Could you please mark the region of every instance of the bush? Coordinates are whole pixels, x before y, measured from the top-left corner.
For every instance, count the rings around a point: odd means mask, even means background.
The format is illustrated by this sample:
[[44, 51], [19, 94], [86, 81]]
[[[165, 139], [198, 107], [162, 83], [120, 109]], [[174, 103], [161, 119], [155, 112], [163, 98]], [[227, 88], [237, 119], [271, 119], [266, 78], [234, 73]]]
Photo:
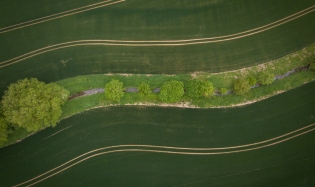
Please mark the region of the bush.
[[258, 81], [263, 85], [269, 85], [273, 83], [274, 79], [274, 74], [263, 72], [259, 75]]
[[112, 80], [108, 83], [105, 86], [105, 94], [106, 98], [114, 101], [118, 101], [119, 102], [120, 100], [124, 95], [123, 83], [117, 80], [114, 79]]
[[0, 146], [1, 146], [7, 141], [8, 133], [8, 124], [4, 117], [0, 117]]
[[139, 85], [138, 88], [139, 92], [141, 96], [145, 96], [151, 94], [152, 92], [150, 88], [149, 84], [148, 84], [144, 82], [141, 82], [143, 83]]
[[211, 82], [205, 81], [196, 80], [192, 80], [188, 82], [186, 86], [186, 92], [188, 96], [192, 98], [207, 97], [212, 95], [214, 90], [214, 88]]
[[161, 88], [160, 94], [159, 95], [159, 99], [160, 97], [161, 101], [168, 103], [177, 102], [180, 100], [184, 93], [184, 85], [182, 82], [174, 80], [166, 82], [165, 82]]
[[315, 62], [314, 62], [310, 64], [310, 69], [315, 71]]
[[223, 95], [227, 93], [227, 89], [225, 88], [220, 88], [220, 92], [222, 96]]
[[20, 80], [16, 83], [10, 85], [5, 93], [3, 97], [2, 103], [3, 107], [3, 114], [6, 120], [10, 123], [14, 124], [27, 130], [28, 132], [33, 131], [37, 131], [44, 128], [51, 126], [55, 126], [59, 120], [62, 113], [61, 107], [67, 100], [70, 94], [70, 92], [62, 87], [54, 83], [46, 84], [43, 82], [41, 82], [34, 78], [28, 79]]
[[249, 76], [248, 78], [247, 76], [247, 80], [250, 86], [255, 86], [257, 82], [256, 78], [252, 77], [254, 76]]
[[242, 78], [235, 80], [235, 81], [233, 85], [233, 90], [236, 95], [243, 95], [249, 91], [250, 90], [250, 86], [248, 80], [244, 78]]

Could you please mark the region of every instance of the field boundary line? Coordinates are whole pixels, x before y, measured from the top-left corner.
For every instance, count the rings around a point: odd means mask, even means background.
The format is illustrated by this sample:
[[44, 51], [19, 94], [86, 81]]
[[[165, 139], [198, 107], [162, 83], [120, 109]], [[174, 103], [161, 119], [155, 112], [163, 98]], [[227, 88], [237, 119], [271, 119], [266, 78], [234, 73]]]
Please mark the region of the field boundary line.
[[[311, 132], [315, 130], [314, 126], [315, 124], [312, 124], [296, 130], [277, 137], [273, 138], [263, 141], [255, 143], [238, 146], [227, 147], [217, 148], [195, 148], [175, 147], [167, 146], [145, 145], [122, 145], [110, 146], [97, 149], [87, 152], [70, 160], [69, 161], [46, 172], [22, 183], [15, 185], [14, 187], [20, 186], [31, 182], [39, 178], [40, 180], [26, 186], [31, 186], [36, 184], [51, 177], [76, 165], [86, 160], [90, 159], [94, 157], [111, 153], [120, 152], [143, 152], [160, 153], [169, 154], [192, 155], [216, 155], [237, 153], [250, 151], [264, 148], [268, 147], [282, 143]], [[233, 150], [228, 149], [235, 149], [238, 148], [243, 148], [245, 149]], [[221, 150], [219, 152], [210, 152], [214, 150]], [[53, 173], [51, 173], [60, 168], [62, 169]], [[255, 147], [249, 147], [253, 145], [259, 145]], [[94, 153], [98, 151], [104, 151], [99, 153]], [[44, 178], [40, 179], [40, 178], [44, 176]], [[271, 142], [275, 140], [278, 141]], [[263, 144], [268, 142], [268, 144]], [[225, 151], [221, 151], [225, 149]], [[92, 155], [88, 155], [92, 153]], [[65, 168], [61, 167], [65, 166]], [[202, 152], [207, 151], [209, 152]], [[66, 165], [71, 164], [68, 166]], [[109, 150], [114, 149], [115, 150]]]
[[[124, 0], [119, 0], [115, 2], [110, 2], [113, 0], [107, 0], [101, 2], [92, 4], [66, 11], [39, 18], [32, 20], [20, 23], [5, 27], [1, 28], [0, 29], [0, 34], [5, 33], [22, 28], [34, 25], [52, 20], [76, 14], [103, 7], [122, 2], [126, 1]], [[71, 13], [70, 13], [67, 12], [73, 12]], [[63, 14], [66, 13], [67, 13], [69, 14]], [[92, 8], [87, 8], [90, 7]], [[82, 9], [84, 10], [79, 10]]]
[[123, 40], [79, 40], [60, 43], [41, 48], [24, 54], [2, 62], [0, 64], [6, 64], [1, 66], [0, 68], [2, 68], [16, 63], [30, 58], [44, 53], [60, 49], [78, 46], [112, 46], [147, 47], [154, 47], [158, 46], [162, 47], [173, 46], [181, 46], [201, 44], [215, 43], [227, 41], [234, 40], [242, 38], [263, 32], [279, 26], [299, 18], [315, 11], [315, 5], [314, 5], [306, 9], [282, 19], [266, 25], [253, 29], [230, 35], [214, 37], [212, 38], [205, 38], [185, 40], [171, 40], [149, 41], [145, 41]]

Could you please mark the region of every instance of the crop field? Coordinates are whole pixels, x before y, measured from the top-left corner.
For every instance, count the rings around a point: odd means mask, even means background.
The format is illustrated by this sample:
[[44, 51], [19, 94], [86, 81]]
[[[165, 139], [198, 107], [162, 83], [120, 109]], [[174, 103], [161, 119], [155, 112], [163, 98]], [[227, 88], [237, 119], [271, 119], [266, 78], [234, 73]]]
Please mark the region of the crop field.
[[[314, 42], [315, 23], [314, 0], [303, 0], [298, 3], [293, 0], [286, 1], [280, 0], [259, 0], [254, 2], [249, 0], [227, 1], [184, 0], [160, 1], [152, 3], [145, 0], [108, 1], [102, 3], [94, 1], [80, 1], [81, 3], [70, 1], [56, 3], [28, 0], [27, 6], [16, 1], [3, 0], [0, 4], [1, 17], [8, 18], [0, 21], [0, 50], [5, 52], [0, 55], [0, 75], [6, 78], [0, 82], [0, 90], [3, 91], [9, 83], [25, 77], [35, 76], [44, 81], [49, 82], [84, 74], [115, 73], [182, 73], [200, 71], [218, 72], [251, 66], [289, 54]], [[12, 17], [12, 9], [16, 12]], [[20, 72], [15, 75], [11, 72]], [[32, 9], [41, 11], [28, 11]]]
[[239, 108], [221, 109], [185, 109], [150, 107], [114, 107], [91, 111], [64, 120], [55, 128], [47, 129], [30, 137], [18, 144], [0, 149], [1, 169], [1, 185], [10, 186], [27, 182], [23, 186], [35, 184], [39, 186], [76, 186], [85, 185], [101, 186], [105, 184], [109, 186], [210, 186], [298, 186], [315, 184], [315, 173], [314, 169], [315, 159], [314, 143], [315, 139], [315, 120], [314, 116], [315, 106], [314, 90], [315, 82], [302, 87], [254, 104]]
[[[15, 144], [0, 148], [0, 186], [195, 186], [315, 186], [315, 81], [256, 103], [240, 107], [208, 109], [137, 106], [123, 106], [105, 107], [84, 112], [62, 120], [55, 128], [47, 128]], [[255, 66], [285, 56], [315, 43], [315, 0], [161, 0], [157, 1], [139, 0], [40, 0], [0, 0], [0, 97], [10, 84], [20, 79], [34, 77], [48, 83], [82, 75], [118, 73], [139, 74], [183, 74], [182, 78], [194, 72], [222, 72]]]

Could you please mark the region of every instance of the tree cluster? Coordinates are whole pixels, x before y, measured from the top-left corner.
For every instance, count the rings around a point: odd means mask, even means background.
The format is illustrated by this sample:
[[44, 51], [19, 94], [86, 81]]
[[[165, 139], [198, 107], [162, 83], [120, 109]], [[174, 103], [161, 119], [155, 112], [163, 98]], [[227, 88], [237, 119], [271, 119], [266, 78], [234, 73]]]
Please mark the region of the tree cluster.
[[34, 132], [51, 126], [55, 126], [59, 121], [62, 111], [61, 107], [68, 99], [70, 92], [62, 87], [54, 83], [46, 84], [43, 82], [41, 82], [34, 78], [26, 79], [20, 80], [16, 83], [11, 84], [5, 92], [1, 102], [2, 106], [3, 113], [5, 120], [9, 123], [25, 129], [29, 132]]
[[272, 84], [275, 79], [274, 76], [275, 78], [274, 74], [265, 72], [261, 72], [263, 73], [260, 73], [257, 80], [256, 79], [256, 78], [252, 76], [248, 76], [247, 78], [240, 78], [235, 80], [233, 84], [233, 90], [236, 95], [243, 95], [250, 91], [251, 87], [255, 86], [257, 83], [257, 82], [262, 85], [268, 85]]

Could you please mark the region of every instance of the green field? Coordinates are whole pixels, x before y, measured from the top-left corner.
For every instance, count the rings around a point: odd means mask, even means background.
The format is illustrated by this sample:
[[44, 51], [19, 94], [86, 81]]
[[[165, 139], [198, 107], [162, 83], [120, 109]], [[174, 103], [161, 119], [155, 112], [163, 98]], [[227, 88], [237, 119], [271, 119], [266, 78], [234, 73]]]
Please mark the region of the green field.
[[[303, 184], [310, 186], [315, 184], [314, 166], [315, 162], [314, 139], [314, 132], [315, 126], [306, 127], [315, 123], [314, 113], [315, 107], [314, 90], [315, 82], [299, 88], [258, 103], [239, 108], [221, 109], [189, 109], [146, 107], [114, 107], [95, 110], [63, 120], [56, 128], [50, 128], [38, 133], [15, 145], [0, 149], [1, 171], [1, 184], [8, 186], [15, 185], [37, 176], [58, 166], [80, 155], [93, 150], [109, 146], [124, 145], [149, 145], [194, 148], [220, 148], [250, 144], [269, 140], [305, 127], [305, 129], [280, 138], [278, 144], [272, 145], [276, 140], [252, 146], [211, 151], [200, 151], [167, 149], [166, 151], [218, 153], [257, 148], [256, 150], [235, 153], [212, 155], [189, 155], [131, 151], [127, 151], [138, 146], [110, 148], [108, 151], [123, 150], [128, 152], [110, 153], [93, 157], [73, 166], [59, 174], [41, 182], [36, 186], [101, 186], [105, 185], [112, 186], [178, 186], [186, 184], [192, 186], [299, 186]], [[103, 153], [108, 150], [99, 150], [75, 160], [78, 161], [98, 153]], [[166, 150], [161, 148], [155, 148], [141, 147], [142, 150]], [[57, 172], [67, 167], [62, 167], [49, 174]], [[39, 181], [37, 179], [27, 184]], [[49, 175], [44, 175], [41, 180]]]
[[[303, 76], [313, 77], [308, 71], [291, 77], [289, 83], [280, 81], [267, 88], [257, 88], [257, 92], [267, 92], [276, 87], [289, 88], [290, 84], [297, 88], [259, 102], [241, 107], [214, 109], [195, 109], [164, 107], [122, 106], [106, 107], [87, 111], [63, 120], [54, 128], [48, 128], [29, 137], [20, 142], [0, 149], [0, 186], [76, 186], [241, 186], [315, 186], [315, 96], [315, 81], [298, 87]], [[148, 73], [154, 74], [156, 86], [166, 79], [160, 74], [175, 74], [184, 79], [190, 78], [190, 73], [201, 72], [199, 76], [210, 80], [206, 73], [227, 71], [250, 67], [274, 60], [309, 46], [315, 42], [315, 0], [229, 0], [162, 0], [158, 1], [138, 0], [110, 0], [106, 1], [94, 0], [41, 0], [26, 0], [22, 2], [17, 0], [0, 0], [0, 96], [9, 84], [23, 78], [35, 77], [48, 83], [70, 78], [76, 81], [68, 85], [73, 93], [101, 84], [107, 77], [83, 86], [79, 85], [80, 75], [119, 73], [137, 74], [141, 77]], [[86, 97], [86, 102], [81, 103], [83, 107], [90, 108], [98, 104]], [[234, 75], [233, 71], [225, 81], [224, 86], [229, 86]], [[126, 76], [123, 81], [127, 84], [138, 79], [130, 81]], [[256, 98], [254, 91], [248, 97]], [[285, 66], [284, 72], [291, 69]]]
[[[0, 75], [6, 79], [0, 81], [0, 90], [3, 91], [9, 83], [25, 77], [36, 77], [44, 81], [49, 82], [79, 75], [102, 73], [179, 73], [201, 71], [219, 72], [251, 66], [283, 56], [300, 49], [314, 42], [315, 24], [313, 20], [315, 16], [313, 0], [294, 1], [270, 0], [259, 1], [241, 0], [233, 2], [209, 1], [200, 0], [194, 1], [161, 1], [153, 3], [145, 0], [128, 0], [123, 2], [41, 23], [27, 27], [0, 34], [0, 50], [5, 52], [0, 57], [0, 62], [10, 61], [3, 65], [14, 64], [0, 68]], [[225, 36], [226, 41], [216, 39], [206, 40], [206, 43], [180, 46], [168, 46], [170, 42], [164, 42], [167, 46], [153, 46], [149, 47], [137, 46], [111, 46], [100, 44], [86, 44], [92, 42], [79, 42], [81, 45], [54, 50], [58, 47], [50, 47], [66, 42], [86, 40], [118, 40], [119, 42], [128, 40], [141, 41], [155, 40], [153, 41], [198, 39]], [[44, 12], [40, 11], [35, 17], [36, 11], [27, 11], [29, 6], [35, 10], [40, 9], [42, 5], [34, 0], [29, 0], [28, 6], [14, 6], [17, 12], [22, 11], [1, 25], [4, 27], [24, 21], [43, 17]], [[68, 8], [72, 10], [75, 5], [69, 3], [61, 3], [53, 6], [51, 12], [45, 15], [50, 15], [54, 12], [61, 12]], [[14, 58], [36, 50], [41, 50], [48, 46], [49, 50], [26, 59], [11, 60]], [[3, 5], [0, 9], [4, 17], [9, 17], [10, 9], [5, 6], [8, 2]], [[246, 33], [241, 33], [263, 26], [267, 27]], [[307, 11], [302, 14], [294, 15], [302, 11]], [[46, 2], [45, 6], [49, 7], [50, 3]], [[276, 21], [283, 24], [277, 26]], [[12, 72], [20, 72], [13, 76]], [[235, 33], [237, 36], [227, 36]], [[286, 22], [280, 21], [285, 18]]]

